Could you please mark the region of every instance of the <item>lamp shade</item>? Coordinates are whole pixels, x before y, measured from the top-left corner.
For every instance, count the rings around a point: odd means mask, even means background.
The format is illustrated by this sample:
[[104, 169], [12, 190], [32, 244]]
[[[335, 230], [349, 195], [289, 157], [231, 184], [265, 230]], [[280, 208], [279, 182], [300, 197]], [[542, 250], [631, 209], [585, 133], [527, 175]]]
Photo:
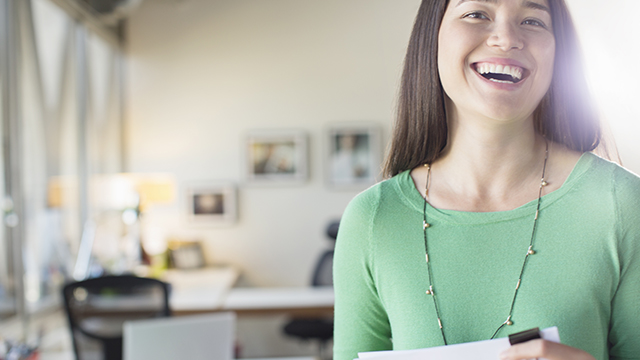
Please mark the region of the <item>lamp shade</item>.
[[91, 181], [91, 201], [94, 206], [103, 209], [115, 209], [120, 210], [128, 208], [137, 208], [142, 211], [147, 207], [154, 204], [167, 204], [173, 202], [175, 197], [175, 180], [173, 175], [164, 173], [117, 173], [119, 174], [101, 175], [93, 177]]

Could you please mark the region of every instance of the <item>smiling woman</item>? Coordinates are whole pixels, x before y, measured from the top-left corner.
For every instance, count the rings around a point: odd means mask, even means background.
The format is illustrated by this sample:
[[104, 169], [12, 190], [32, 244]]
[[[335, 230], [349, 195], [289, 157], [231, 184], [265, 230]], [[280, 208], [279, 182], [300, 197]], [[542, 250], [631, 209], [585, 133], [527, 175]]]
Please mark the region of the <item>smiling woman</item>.
[[514, 346], [502, 355], [502, 359], [640, 359], [640, 325], [634, 319], [640, 306], [640, 213], [640, 178], [591, 152], [601, 145], [600, 126], [587, 92], [574, 27], [563, 0], [422, 0], [406, 55], [395, 128], [385, 168], [388, 179], [357, 196], [346, 209], [338, 236], [334, 266], [334, 283], [336, 294], [334, 359], [353, 359], [361, 351], [422, 348], [497, 338], [530, 328], [558, 326], [563, 345], [537, 341]]

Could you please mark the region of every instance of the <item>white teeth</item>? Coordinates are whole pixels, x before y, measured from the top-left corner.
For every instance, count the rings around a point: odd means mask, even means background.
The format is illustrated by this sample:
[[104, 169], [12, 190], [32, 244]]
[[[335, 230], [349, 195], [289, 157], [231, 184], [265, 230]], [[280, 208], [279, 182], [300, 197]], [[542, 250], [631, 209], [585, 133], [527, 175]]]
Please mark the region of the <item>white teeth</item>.
[[501, 83], [513, 84], [513, 82], [509, 81], [500, 80], [491, 78], [492, 79], [488, 79], [491, 81]]
[[[514, 79], [519, 80], [523, 77], [523, 69], [519, 67], [515, 66], [506, 66], [493, 64], [489, 63], [480, 63], [476, 65], [476, 71], [481, 74], [493, 73], [496, 74], [504, 74], [511, 75]], [[497, 82], [502, 82], [501, 80]]]

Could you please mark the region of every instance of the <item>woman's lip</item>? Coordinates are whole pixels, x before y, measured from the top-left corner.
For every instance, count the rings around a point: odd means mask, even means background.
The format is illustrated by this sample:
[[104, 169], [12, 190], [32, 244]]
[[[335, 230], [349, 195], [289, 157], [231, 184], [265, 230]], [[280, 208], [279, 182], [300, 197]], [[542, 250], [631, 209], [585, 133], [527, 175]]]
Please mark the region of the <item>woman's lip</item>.
[[522, 74], [520, 82], [531, 74], [531, 72], [525, 65], [518, 61], [513, 59], [501, 58], [497, 58], [489, 58], [477, 61], [471, 63], [471, 68], [477, 72], [478, 64], [482, 64], [487, 63], [491, 64], [504, 66], [517, 67], [522, 70]]
[[476, 61], [471, 64], [474, 65], [480, 63], [492, 63], [497, 65], [510, 66], [516, 66], [521, 68], [527, 71], [527, 67], [522, 63], [514, 59], [502, 58], [492, 57], [494, 58], [488, 58]]

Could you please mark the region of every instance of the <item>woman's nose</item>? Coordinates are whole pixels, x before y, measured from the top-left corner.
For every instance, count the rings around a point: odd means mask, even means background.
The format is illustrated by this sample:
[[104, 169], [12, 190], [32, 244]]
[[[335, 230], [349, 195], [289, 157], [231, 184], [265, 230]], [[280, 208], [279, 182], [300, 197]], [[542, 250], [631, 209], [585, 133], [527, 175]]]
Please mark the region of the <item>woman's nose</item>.
[[489, 37], [487, 42], [490, 47], [494, 48], [498, 48], [506, 52], [512, 50], [518, 50], [523, 49], [524, 43], [518, 30], [517, 27], [511, 24], [504, 23], [502, 24], [497, 24], [492, 32]]

